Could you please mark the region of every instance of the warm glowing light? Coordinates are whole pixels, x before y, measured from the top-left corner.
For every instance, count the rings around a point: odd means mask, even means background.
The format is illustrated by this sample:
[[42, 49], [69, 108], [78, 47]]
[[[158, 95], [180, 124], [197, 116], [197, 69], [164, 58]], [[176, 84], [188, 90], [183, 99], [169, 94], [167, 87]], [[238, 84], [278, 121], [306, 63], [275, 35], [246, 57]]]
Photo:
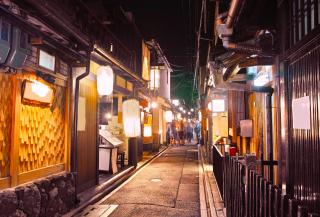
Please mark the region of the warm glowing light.
[[151, 67], [150, 74], [150, 88], [151, 90], [156, 89], [158, 89], [160, 86], [160, 72], [158, 68], [157, 67], [153, 67], [152, 69]]
[[111, 119], [112, 116], [111, 113], [107, 113], [105, 117], [108, 119]]
[[157, 108], [157, 102], [154, 102], [154, 100], [151, 104], [151, 108], [154, 108], [152, 109]]
[[173, 114], [172, 111], [166, 111], [165, 114], [166, 122], [168, 123], [172, 122], [173, 118]]
[[186, 112], [187, 111], [183, 110], [183, 113], [186, 114]]
[[208, 106], [209, 111], [212, 111], [212, 102], [210, 102], [209, 101]]
[[178, 113], [177, 115], [177, 119], [180, 120], [182, 119], [181, 113]]
[[179, 107], [179, 110], [182, 111], [183, 111], [183, 107]]
[[32, 92], [40, 97], [44, 97], [48, 94], [50, 90], [48, 86], [42, 83], [37, 81], [33, 81], [33, 83], [31, 85]]
[[144, 137], [151, 137], [152, 135], [152, 129], [151, 125], [144, 125]]
[[140, 121], [140, 113], [139, 102], [135, 99], [131, 99], [124, 101], [122, 107], [123, 117], [124, 131], [126, 136], [129, 137], [135, 137], [139, 136], [141, 132]]
[[162, 130], [161, 129], [157, 132], [160, 134], [162, 134]]
[[188, 112], [188, 115], [192, 114], [190, 113], [192, 112]]
[[202, 114], [200, 110], [198, 113], [199, 120], [203, 119], [202, 118]]
[[179, 106], [180, 103], [178, 99], [173, 99], [172, 102], [173, 105], [178, 106]]
[[183, 118], [183, 122], [186, 122], [186, 118]]
[[193, 112], [194, 112], [194, 111], [193, 107], [190, 111]]
[[98, 68], [97, 73], [97, 86], [98, 94], [102, 96], [108, 95], [112, 94], [113, 90], [113, 86], [114, 78], [113, 69], [109, 66], [102, 66]]
[[225, 110], [225, 100], [223, 99], [215, 99], [213, 100], [212, 101], [212, 107], [211, 111], [216, 112], [224, 112]]

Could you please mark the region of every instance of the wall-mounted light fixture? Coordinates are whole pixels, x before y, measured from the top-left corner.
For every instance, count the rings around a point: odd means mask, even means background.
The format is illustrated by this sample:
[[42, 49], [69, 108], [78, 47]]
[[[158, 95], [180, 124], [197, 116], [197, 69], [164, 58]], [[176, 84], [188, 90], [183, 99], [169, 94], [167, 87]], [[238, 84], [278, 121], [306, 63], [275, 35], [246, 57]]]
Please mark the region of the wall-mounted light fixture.
[[50, 107], [53, 101], [54, 97], [54, 89], [46, 84], [43, 83], [39, 81], [34, 81], [24, 80], [22, 86], [22, 102], [26, 104], [39, 105], [39, 106]]
[[101, 96], [107, 96], [112, 94], [113, 90], [114, 76], [113, 69], [109, 66], [102, 66], [98, 68], [97, 73], [97, 86], [98, 94]]

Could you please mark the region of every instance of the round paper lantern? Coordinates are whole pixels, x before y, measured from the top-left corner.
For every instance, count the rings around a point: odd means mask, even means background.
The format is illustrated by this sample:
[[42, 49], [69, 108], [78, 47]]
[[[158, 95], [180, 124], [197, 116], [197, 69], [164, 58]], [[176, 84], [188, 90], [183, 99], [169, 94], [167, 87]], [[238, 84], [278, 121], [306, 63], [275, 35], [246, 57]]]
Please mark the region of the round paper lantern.
[[113, 91], [113, 86], [114, 78], [113, 69], [109, 66], [102, 66], [98, 68], [97, 73], [97, 87], [98, 93], [100, 96], [104, 96], [111, 95]]

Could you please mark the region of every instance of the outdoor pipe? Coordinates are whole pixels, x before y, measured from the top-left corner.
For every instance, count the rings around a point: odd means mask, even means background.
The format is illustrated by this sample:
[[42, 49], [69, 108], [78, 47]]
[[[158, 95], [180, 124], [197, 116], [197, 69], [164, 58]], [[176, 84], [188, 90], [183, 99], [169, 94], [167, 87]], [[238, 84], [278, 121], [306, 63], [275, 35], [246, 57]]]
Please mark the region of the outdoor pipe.
[[232, 28], [234, 23], [235, 17], [236, 17], [238, 12], [239, 12], [241, 4], [244, 3], [245, 0], [232, 0], [232, 2], [231, 2], [227, 17], [226, 24], [227, 28]]
[[[77, 135], [78, 115], [78, 106], [79, 94], [80, 80], [86, 77], [90, 72], [90, 51], [88, 51], [87, 58], [86, 69], [84, 73], [76, 77], [75, 81], [74, 96], [73, 115], [73, 120], [71, 142], [71, 172], [74, 172], [76, 175], [76, 180], [77, 178], [77, 166], [78, 162], [77, 149]], [[77, 181], [75, 181], [75, 190], [76, 194], [74, 195], [77, 195], [77, 189], [76, 184], [77, 186]]]

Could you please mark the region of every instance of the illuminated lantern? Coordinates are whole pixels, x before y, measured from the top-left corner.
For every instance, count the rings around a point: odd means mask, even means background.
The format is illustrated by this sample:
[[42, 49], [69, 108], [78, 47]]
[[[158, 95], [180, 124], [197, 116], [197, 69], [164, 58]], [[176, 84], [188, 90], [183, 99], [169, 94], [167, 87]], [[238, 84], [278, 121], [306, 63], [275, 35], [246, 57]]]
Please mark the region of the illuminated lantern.
[[114, 78], [113, 69], [109, 66], [102, 66], [98, 68], [97, 73], [97, 86], [98, 94], [101, 96], [111, 95], [113, 91], [113, 86]]
[[151, 125], [144, 125], [144, 137], [151, 137], [152, 135], [152, 129]]
[[153, 101], [151, 104], [151, 108], [154, 108], [152, 109], [157, 108], [157, 102]]
[[151, 90], [158, 89], [159, 89], [160, 85], [160, 72], [158, 68], [159, 67], [152, 67], [150, 73], [150, 88]]
[[211, 110], [211, 111], [216, 112], [224, 112], [225, 110], [225, 100], [223, 99], [214, 99], [213, 101], [212, 99], [211, 107], [212, 105]]
[[180, 105], [178, 104], [180, 104], [178, 99], [173, 99], [172, 102], [173, 105], [178, 106]]
[[209, 101], [208, 106], [209, 111], [212, 111], [212, 102], [210, 102]]
[[129, 137], [135, 137], [139, 136], [141, 132], [140, 123], [140, 115], [139, 101], [138, 101], [135, 99], [131, 99], [124, 101], [122, 106], [124, 130], [126, 136]]
[[166, 111], [165, 114], [166, 121], [167, 123], [172, 122], [173, 118], [173, 114], [172, 111]]
[[32, 84], [31, 82], [31, 88], [32, 92], [36, 94], [37, 95], [42, 98], [46, 96], [49, 92], [50, 90], [48, 86], [40, 82], [36, 81], [35, 80]]

